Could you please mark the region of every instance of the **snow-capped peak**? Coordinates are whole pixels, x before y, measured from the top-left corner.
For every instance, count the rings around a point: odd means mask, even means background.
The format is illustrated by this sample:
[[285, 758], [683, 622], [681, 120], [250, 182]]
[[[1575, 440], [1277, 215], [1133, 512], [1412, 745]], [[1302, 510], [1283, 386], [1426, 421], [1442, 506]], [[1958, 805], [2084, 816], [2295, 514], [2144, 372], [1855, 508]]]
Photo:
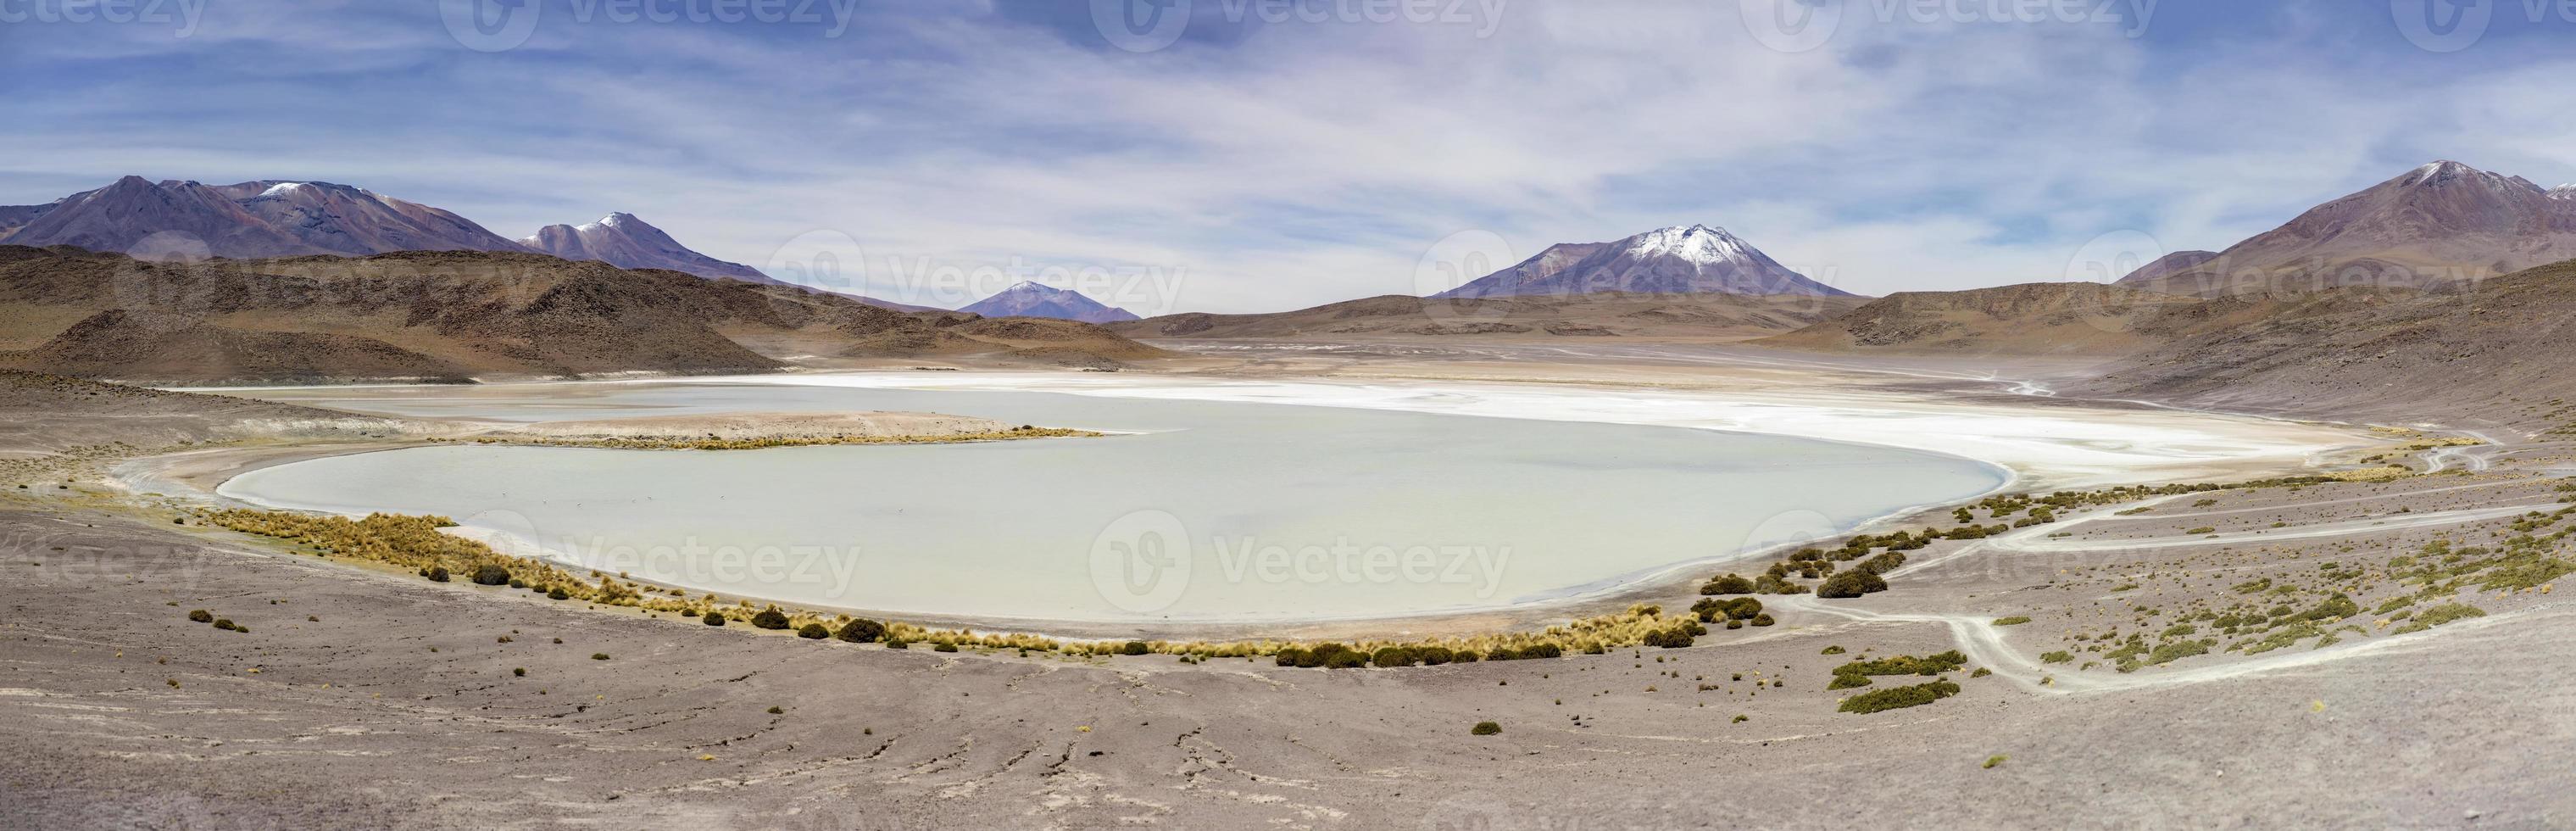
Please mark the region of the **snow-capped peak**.
[[1060, 293], [1061, 291], [1037, 282], [1024, 280], [1005, 289], [1003, 293], [1035, 293], [1051, 295]]
[[289, 195], [302, 188], [307, 187], [309, 183], [297, 182], [281, 182], [268, 188], [255, 198], [274, 197]]
[[1701, 224], [1675, 226], [1645, 233], [1633, 238], [1626, 250], [1641, 256], [1670, 256], [1699, 264], [1743, 261], [1749, 259], [1750, 246], [1721, 228], [1715, 228]]
[[2548, 198], [2562, 200], [2576, 200], [2576, 183], [2561, 185], [2548, 191]]

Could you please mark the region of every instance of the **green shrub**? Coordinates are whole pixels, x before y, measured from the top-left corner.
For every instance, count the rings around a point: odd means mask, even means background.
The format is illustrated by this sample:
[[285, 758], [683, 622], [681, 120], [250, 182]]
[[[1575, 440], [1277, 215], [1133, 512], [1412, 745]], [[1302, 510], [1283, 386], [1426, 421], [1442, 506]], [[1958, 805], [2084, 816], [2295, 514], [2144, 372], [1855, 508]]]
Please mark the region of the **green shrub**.
[[2149, 664], [2162, 664], [2183, 658], [2206, 654], [2209, 650], [2206, 642], [2194, 640], [2171, 641], [2156, 647], [2146, 660]]
[[1760, 627], [1774, 626], [1775, 622], [1771, 615], [1766, 614], [1758, 614], [1748, 621], [1749, 625]]
[[592, 660], [599, 661], [606, 661], [611, 659], [611, 656], [606, 653], [602, 652], [600, 653], [594, 653], [591, 657]]
[[2012, 626], [2024, 624], [2031, 622], [2031, 617], [2017, 615], [2000, 618], [1993, 621], [1993, 625], [1998, 626]]
[[1700, 588], [1701, 595], [1739, 595], [1750, 594], [1755, 591], [1755, 585], [1753, 581], [1738, 574], [1730, 573], [1711, 580]]
[[2459, 603], [2447, 603], [2428, 608], [2415, 615], [2412, 621], [2396, 630], [2400, 634], [2420, 631], [2459, 620], [2485, 616], [2487, 612], [2477, 607]]
[[2210, 526], [2201, 526], [2185, 530], [2184, 535], [2206, 535], [2215, 533], [2217, 529]]
[[703, 625], [721, 627], [727, 623], [727, 619], [720, 612], [716, 611], [710, 610], [701, 618]]
[[527, 671], [523, 668], [514, 668], [513, 673], [514, 677], [524, 677]]
[[471, 579], [475, 584], [489, 586], [505, 585], [511, 581], [511, 575], [507, 569], [496, 564], [485, 564], [476, 568]]
[[862, 618], [854, 618], [843, 625], [835, 634], [836, 638], [845, 642], [860, 643], [876, 642], [885, 635], [885, 627], [879, 622]]
[[445, 583], [450, 581], [451, 577], [447, 569], [442, 566], [432, 566], [424, 576], [433, 582]]
[[1823, 655], [1831, 655], [1846, 654], [1847, 650], [1839, 645], [1829, 645], [1819, 653]]
[[2069, 663], [2073, 661], [2073, 656], [2068, 651], [2053, 651], [2041, 654], [2041, 660], [2045, 663]]
[[1868, 593], [1884, 591], [1888, 588], [1885, 580], [1875, 573], [1860, 568], [1839, 572], [1818, 585], [1814, 593], [1821, 598], [1856, 598]]
[[1909, 675], [1932, 676], [1962, 668], [1967, 660], [1963, 654], [1954, 649], [1923, 658], [1901, 655], [1880, 659], [1856, 661], [1845, 664], [1833, 670], [1835, 677], [1827, 689], [1853, 688], [1872, 684], [1871, 676]]
[[938, 643], [933, 648], [934, 652], [951, 653], [959, 652], [959, 648], [954, 643]]
[[791, 625], [787, 616], [773, 605], [754, 615], [751, 621], [755, 627], [767, 630], [785, 630]]
[[1878, 690], [1851, 696], [1839, 704], [1838, 711], [1859, 714], [1866, 714], [1924, 705], [1958, 694], [1962, 688], [1953, 682], [1936, 681], [1928, 683]]
[[1997, 754], [1989, 757], [1981, 766], [1984, 769], [1992, 769], [2002, 764], [2009, 758], [2005, 755]]
[[553, 587], [547, 593], [547, 597], [552, 600], [560, 601], [569, 599], [570, 595], [566, 590], [560, 587]]
[[820, 623], [808, 623], [799, 629], [798, 633], [801, 638], [818, 640], [831, 637], [831, 631]]
[[1984, 667], [1979, 667], [1969, 675], [1972, 678], [1977, 678], [1986, 677], [1992, 674], [1991, 669]]
[[1668, 628], [1648, 633], [1643, 640], [1644, 645], [1661, 648], [1674, 649], [1690, 647], [1694, 642], [1694, 637], [1686, 630], [1675, 628]]
[[1129, 656], [1138, 656], [1150, 654], [1151, 650], [1149, 644], [1143, 641], [1129, 641], [1122, 645], [1120, 650], [1121, 654]]
[[1382, 668], [1405, 667], [1411, 666], [1421, 660], [1414, 650], [1398, 646], [1389, 646], [1377, 650], [1372, 656], [1371, 662], [1374, 666]]
[[209, 611], [201, 609], [190, 611], [187, 616], [188, 620], [198, 623], [212, 623], [214, 618]]
[[1488, 736], [1500, 734], [1501, 729], [1498, 723], [1490, 721], [1476, 723], [1471, 729], [1471, 735], [1480, 736]]

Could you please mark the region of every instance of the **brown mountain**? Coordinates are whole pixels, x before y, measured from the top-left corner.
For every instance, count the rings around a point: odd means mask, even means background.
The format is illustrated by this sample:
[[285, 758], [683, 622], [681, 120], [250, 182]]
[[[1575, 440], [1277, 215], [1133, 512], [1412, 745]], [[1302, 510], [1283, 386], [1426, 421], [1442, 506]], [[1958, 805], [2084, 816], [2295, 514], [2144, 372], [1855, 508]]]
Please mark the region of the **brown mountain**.
[[483, 376], [563, 376], [636, 371], [699, 373], [766, 371], [799, 361], [933, 356], [1098, 366], [1160, 353], [1083, 323], [1045, 338], [979, 333], [972, 315], [906, 315], [836, 294], [526, 254], [475, 252], [401, 252], [354, 259], [324, 256], [189, 264], [153, 262], [71, 249], [0, 246], [0, 343], [19, 351], [0, 354], [0, 365], [68, 375], [168, 382], [274, 382], [393, 378], [456, 379]]
[[1721, 294], [1639, 294], [1607, 292], [1567, 296], [1530, 296], [1483, 299], [1430, 299], [1400, 295], [1374, 297], [1279, 313], [1230, 315], [1187, 313], [1107, 325], [1111, 331], [1142, 338], [1269, 339], [1444, 336], [1619, 337], [1682, 339], [1737, 339], [1787, 331], [1853, 308], [1862, 299], [1788, 296], [1757, 297]]
[[28, 215], [26, 222], [0, 239], [0, 243], [32, 246], [69, 245], [91, 250], [157, 255], [166, 253], [244, 259], [321, 254], [356, 256], [400, 250], [524, 251], [520, 246], [452, 213], [344, 185], [319, 182], [255, 181], [217, 187], [180, 179], [155, 183], [131, 175], [102, 188], [73, 195], [48, 205], [0, 209], [0, 214]]
[[2527, 180], [2479, 170], [2455, 161], [2431, 163], [2375, 186], [2314, 208], [2283, 226], [2232, 246], [2215, 257], [2183, 269], [2158, 269], [2163, 260], [2118, 281], [2125, 286], [2162, 293], [2207, 296], [2269, 292], [2304, 292], [2339, 286], [2426, 288], [2477, 280], [2576, 257], [2576, 199], [2554, 198], [2551, 192]]
[[2200, 314], [2229, 322], [2204, 327], [2143, 352], [2081, 391], [2126, 397], [2142, 395], [2240, 410], [2326, 413], [2413, 423], [2433, 412], [2473, 412], [2502, 423], [2557, 425], [2576, 421], [2564, 399], [2576, 399], [2576, 377], [2560, 370], [2576, 357], [2576, 264], [2569, 261], [2493, 278], [2461, 291], [2336, 289], [2293, 298], [2229, 297], [2203, 303]]

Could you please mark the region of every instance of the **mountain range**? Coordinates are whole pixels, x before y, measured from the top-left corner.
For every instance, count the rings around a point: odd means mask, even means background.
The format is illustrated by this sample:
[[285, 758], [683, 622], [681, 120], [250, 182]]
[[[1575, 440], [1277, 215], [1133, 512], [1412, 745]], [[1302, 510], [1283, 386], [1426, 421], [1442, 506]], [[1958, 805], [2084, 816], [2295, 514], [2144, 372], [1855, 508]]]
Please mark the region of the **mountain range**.
[[759, 270], [692, 251], [660, 229], [622, 211], [589, 225], [552, 225], [521, 241], [504, 238], [452, 212], [337, 183], [267, 180], [215, 186], [187, 180], [150, 181], [130, 175], [101, 188], [74, 194], [44, 205], [0, 206], [0, 243], [38, 247], [58, 245], [152, 257], [180, 256], [261, 259], [314, 255], [357, 257], [401, 251], [475, 251], [544, 253], [570, 260], [597, 260], [626, 269], [667, 269], [709, 278], [778, 284]]
[[2119, 285], [2162, 293], [2209, 297], [2245, 293], [2295, 293], [2335, 287], [2430, 288], [2474, 281], [2576, 257], [2576, 185], [2547, 189], [2519, 176], [2506, 176], [2448, 160], [2433, 162], [2366, 189], [2317, 206], [2277, 228], [2218, 252], [2190, 251], [2170, 255], [2118, 280]]
[[1820, 284], [1784, 266], [1745, 241], [1718, 227], [1694, 225], [1663, 228], [1608, 243], [1570, 243], [1553, 245], [1521, 263], [1432, 296], [1436, 299], [1483, 298], [1532, 295], [1575, 295], [1614, 291], [1641, 294], [1719, 293], [1741, 295], [1850, 296], [1848, 292]]
[[992, 320], [952, 312], [900, 313], [835, 293], [783, 286], [507, 251], [405, 251], [359, 257], [307, 256], [260, 260], [156, 261], [62, 246], [40, 248], [0, 245], [0, 367], [84, 377], [201, 384], [577, 376], [617, 372], [724, 373], [870, 361], [931, 359], [1102, 368], [1163, 353], [1087, 324], [1068, 321]]

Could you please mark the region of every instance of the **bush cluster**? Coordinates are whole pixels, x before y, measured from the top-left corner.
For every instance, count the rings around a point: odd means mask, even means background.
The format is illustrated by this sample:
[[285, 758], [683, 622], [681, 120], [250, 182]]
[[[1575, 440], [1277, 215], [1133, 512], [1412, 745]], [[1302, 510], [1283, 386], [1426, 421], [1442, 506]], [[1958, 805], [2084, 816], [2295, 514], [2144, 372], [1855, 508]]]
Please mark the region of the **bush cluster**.
[[1872, 691], [1845, 698], [1837, 709], [1841, 712], [1864, 714], [1924, 705], [1958, 694], [1962, 688], [1954, 682], [1943, 680], [1927, 683]]

